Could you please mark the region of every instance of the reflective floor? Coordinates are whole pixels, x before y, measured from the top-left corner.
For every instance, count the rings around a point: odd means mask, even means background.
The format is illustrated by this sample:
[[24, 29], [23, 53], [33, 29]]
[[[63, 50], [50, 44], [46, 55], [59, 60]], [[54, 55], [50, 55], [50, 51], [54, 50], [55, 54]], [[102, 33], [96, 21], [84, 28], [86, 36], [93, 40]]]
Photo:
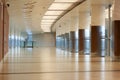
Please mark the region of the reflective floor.
[[93, 56], [85, 55], [81, 55], [77, 53], [70, 53], [57, 49], [56, 49], [53, 47], [49, 48], [47, 47], [43, 47], [41, 48], [27, 49], [15, 50], [11, 50], [8, 56], [6, 61], [4, 61], [3, 67], [1, 71], [0, 72], [0, 80], [120, 80], [120, 62], [111, 62], [109, 59], [109, 58]]

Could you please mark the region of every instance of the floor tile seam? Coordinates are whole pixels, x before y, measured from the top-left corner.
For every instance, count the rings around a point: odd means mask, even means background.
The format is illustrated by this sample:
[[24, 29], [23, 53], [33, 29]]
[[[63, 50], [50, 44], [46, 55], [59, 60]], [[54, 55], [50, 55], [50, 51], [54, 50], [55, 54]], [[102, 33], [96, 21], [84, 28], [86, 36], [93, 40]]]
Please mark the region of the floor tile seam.
[[94, 72], [120, 72], [120, 70], [95, 70], [93, 71], [66, 71], [54, 72], [30, 72], [18, 73], [0, 73], [0, 75], [4, 75], [15, 74], [44, 74], [47, 73], [45, 74], [50, 73], [80, 73], [91, 72], [89, 73]]
[[[7, 64], [12, 63], [65, 63], [67, 62], [3, 62], [5, 63], [9, 63]], [[89, 62], [97, 62], [95, 63], [99, 62], [102, 63], [100, 62], [105, 62], [109, 63], [107, 62], [112, 63], [110, 62], [112, 61], [68, 61], [67, 63], [70, 62], [70, 63], [73, 62], [71, 63], [77, 62], [81, 63], [84, 62], [82, 63]], [[119, 63], [117, 62], [112, 62], [113, 63]]]

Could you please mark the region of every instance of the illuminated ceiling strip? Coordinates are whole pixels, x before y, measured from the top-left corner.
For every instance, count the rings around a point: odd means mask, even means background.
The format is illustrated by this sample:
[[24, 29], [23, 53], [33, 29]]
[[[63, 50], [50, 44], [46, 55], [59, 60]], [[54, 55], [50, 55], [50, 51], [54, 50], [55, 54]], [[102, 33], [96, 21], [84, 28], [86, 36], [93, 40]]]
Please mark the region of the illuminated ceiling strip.
[[67, 4], [63, 3], [65, 4], [59, 3], [54, 3], [47, 9], [50, 10], [64, 10], [68, 9], [71, 5], [74, 5], [71, 3], [65, 3]]
[[[51, 18], [45, 18], [43, 17], [44, 20], [41, 21], [41, 26], [44, 22], [44, 24], [48, 24], [49, 21], [50, 23], [52, 24], [48, 26], [50, 26], [54, 25], [55, 23], [67, 13], [77, 6], [78, 5], [87, 0], [70, 0], [72, 1], [68, 0], [70, 1], [66, 0], [55, 0], [53, 4], [48, 8], [48, 13], [46, 12], [44, 16], [56, 16], [56, 14], [49, 13], [51, 12], [49, 11], [53, 12], [51, 11], [57, 11], [55, 12], [59, 11], [57, 12], [62, 11], [62, 12], [57, 14], [58, 17], [50, 19]], [[51, 27], [51, 28], [52, 28], [53, 27]], [[45, 30], [44, 29], [44, 31], [45, 31]]]
[[47, 15], [60, 15], [65, 11], [49, 11], [49, 10], [44, 14]]
[[59, 17], [53, 24], [52, 26], [51, 24], [51, 31], [53, 26], [60, 18], [61, 18], [66, 14], [76, 7], [77, 6], [81, 4], [87, 0], [81, 0], [80, 2], [70, 7], [69, 11], [64, 12], [62, 15], [62, 16]]
[[53, 2], [80, 2], [82, 0], [56, 0]]

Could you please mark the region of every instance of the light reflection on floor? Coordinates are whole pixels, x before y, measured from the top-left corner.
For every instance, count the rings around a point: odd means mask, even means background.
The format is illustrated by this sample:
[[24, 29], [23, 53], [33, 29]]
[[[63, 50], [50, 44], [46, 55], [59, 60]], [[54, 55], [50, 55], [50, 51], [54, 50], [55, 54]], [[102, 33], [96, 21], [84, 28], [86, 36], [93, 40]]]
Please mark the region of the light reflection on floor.
[[9, 54], [7, 58], [8, 58], [7, 61], [4, 62], [2, 71], [0, 71], [0, 80], [119, 80], [120, 72], [120, 63], [118, 62], [111, 62], [108, 58], [104, 57], [95, 56], [79, 54], [80, 53], [73, 53], [52, 47], [42, 47], [40, 48], [36, 48], [30, 49], [32, 48], [26, 49], [28, 48], [24, 49], [16, 48], [16, 51], [15, 49], [11, 49]]

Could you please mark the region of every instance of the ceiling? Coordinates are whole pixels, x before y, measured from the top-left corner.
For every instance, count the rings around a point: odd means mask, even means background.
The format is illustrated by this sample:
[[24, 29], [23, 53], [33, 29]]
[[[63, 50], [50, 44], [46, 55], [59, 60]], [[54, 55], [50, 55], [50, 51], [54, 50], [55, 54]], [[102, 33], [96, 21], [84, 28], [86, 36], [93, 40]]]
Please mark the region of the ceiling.
[[[86, 1], [84, 0], [8, 0], [8, 2], [10, 5], [10, 7], [8, 9], [10, 17], [10, 24], [11, 22], [10, 26], [13, 27], [14, 27], [20, 30], [28, 33], [29, 34], [39, 33], [44, 32], [50, 32], [51, 30], [51, 26], [52, 26], [62, 17], [68, 12], [83, 1]], [[85, 8], [89, 9], [88, 7], [84, 7], [88, 5], [84, 3], [83, 5], [82, 3], [80, 7], [81, 11], [87, 10]], [[93, 0], [95, 4], [97, 3], [101, 3], [105, 1], [103, 0]], [[113, 1], [111, 0], [104, 0], [107, 1]]]
[[84, 0], [55, 0], [52, 4], [51, 6], [50, 4], [50, 8], [49, 6], [48, 10], [44, 15], [41, 21], [41, 27], [44, 31], [45, 30], [46, 33], [47, 31], [50, 32], [51, 31], [51, 27], [62, 17], [68, 12], [73, 9], [73, 8], [79, 4], [83, 1], [86, 1]]
[[53, 3], [54, 0], [8, 0], [8, 2], [10, 5], [10, 7], [8, 9], [10, 17], [10, 26], [13, 27], [17, 27], [15, 28], [22, 30], [23, 32], [23, 30], [27, 32], [28, 34], [42, 32], [43, 30], [41, 29], [40, 22], [43, 16], [47, 10], [49, 6]]
[[[71, 28], [71, 25], [70, 24], [71, 17], [75, 15], [75, 16], [79, 16], [79, 15], [81, 12], [89, 12], [89, 13], [91, 12], [90, 10], [91, 10], [91, 4], [98, 4], [99, 5], [99, 4], [102, 4], [106, 6], [106, 10], [105, 11], [106, 14], [105, 15], [106, 18], [108, 17], [108, 8], [107, 8], [109, 4], [112, 4], [113, 3], [113, 0], [86, 0], [82, 3], [74, 8], [75, 8], [70, 11], [66, 14], [62, 18], [57, 21], [52, 28], [52, 30], [54, 33], [58, 29], [59, 26], [64, 23], [67, 24], [68, 27], [70, 25]], [[69, 29], [67, 29], [69, 31]], [[112, 16], [112, 14], [111, 15]], [[71, 15], [73, 15], [71, 16]], [[64, 29], [64, 27], [63, 28]], [[112, 11], [112, 10], [111, 10]], [[69, 22], [68, 22], [69, 21]], [[62, 27], [61, 27], [62, 28]]]
[[8, 9], [10, 17], [10, 22], [11, 27], [15, 27], [16, 28], [26, 32], [29, 34], [44, 32], [49, 32], [51, 31], [51, 27], [55, 22], [56, 21], [68, 11], [74, 7], [72, 6], [74, 6], [84, 0], [8, 0], [8, 2], [10, 5], [10, 7]]

